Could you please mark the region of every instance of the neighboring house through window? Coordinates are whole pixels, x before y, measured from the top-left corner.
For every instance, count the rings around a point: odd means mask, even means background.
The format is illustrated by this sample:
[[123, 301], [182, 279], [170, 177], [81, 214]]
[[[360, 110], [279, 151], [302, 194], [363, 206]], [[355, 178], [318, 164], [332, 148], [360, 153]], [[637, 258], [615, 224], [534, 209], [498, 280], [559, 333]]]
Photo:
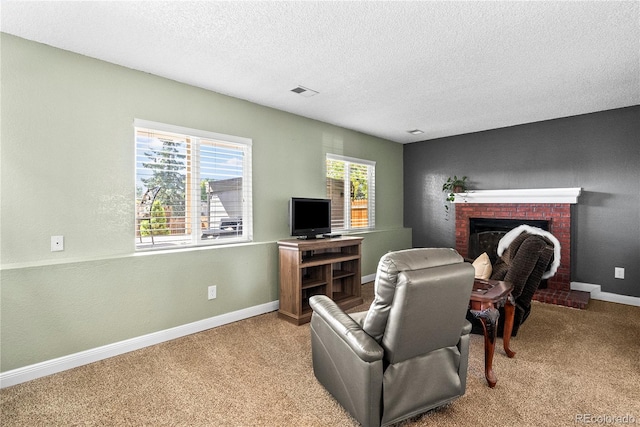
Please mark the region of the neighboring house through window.
[[135, 240], [137, 249], [162, 248], [243, 242], [252, 240], [251, 139], [135, 119], [136, 189], [136, 217]]
[[352, 230], [375, 229], [375, 162], [331, 154], [326, 154], [327, 197], [332, 200], [332, 230], [342, 230], [347, 231]]

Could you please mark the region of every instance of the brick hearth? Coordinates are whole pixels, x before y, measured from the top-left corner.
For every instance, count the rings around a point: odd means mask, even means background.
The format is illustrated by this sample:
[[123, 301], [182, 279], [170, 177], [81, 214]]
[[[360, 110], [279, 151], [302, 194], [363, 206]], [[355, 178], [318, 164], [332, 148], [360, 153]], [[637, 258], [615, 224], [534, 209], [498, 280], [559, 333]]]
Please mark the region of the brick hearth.
[[589, 299], [589, 292], [572, 291], [570, 286], [571, 278], [570, 258], [571, 250], [571, 211], [569, 203], [455, 203], [456, 217], [456, 250], [464, 257], [468, 257], [469, 225], [469, 218], [476, 218], [546, 220], [549, 224], [549, 231], [559, 240], [561, 247], [561, 262], [556, 275], [548, 280], [546, 289], [538, 289], [533, 299], [542, 302], [578, 308], [585, 308]]

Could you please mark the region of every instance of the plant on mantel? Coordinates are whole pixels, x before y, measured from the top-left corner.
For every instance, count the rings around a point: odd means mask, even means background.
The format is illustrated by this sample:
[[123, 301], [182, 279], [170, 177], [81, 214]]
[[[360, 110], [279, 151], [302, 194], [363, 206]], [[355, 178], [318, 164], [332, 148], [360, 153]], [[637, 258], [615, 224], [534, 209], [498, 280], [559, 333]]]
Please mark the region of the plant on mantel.
[[[442, 191], [448, 193], [447, 196], [446, 201], [451, 203], [455, 201], [456, 193], [463, 193], [467, 191], [467, 176], [463, 176], [459, 179], [455, 174], [454, 177], [448, 177], [447, 181], [442, 185]], [[445, 203], [445, 209], [448, 214], [449, 209], [449, 205]]]

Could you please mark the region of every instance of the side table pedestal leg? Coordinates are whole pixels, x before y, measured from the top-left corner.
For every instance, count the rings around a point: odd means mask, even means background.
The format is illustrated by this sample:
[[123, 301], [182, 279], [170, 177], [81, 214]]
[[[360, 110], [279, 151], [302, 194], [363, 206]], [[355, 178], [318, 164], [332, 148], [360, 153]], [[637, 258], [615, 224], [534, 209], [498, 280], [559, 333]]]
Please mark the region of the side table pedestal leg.
[[481, 321], [483, 327], [484, 333], [485, 363], [485, 376], [489, 386], [491, 388], [495, 387], [497, 380], [492, 368], [493, 357], [495, 349], [495, 345], [497, 333], [497, 323], [499, 316], [499, 311], [494, 308], [489, 308], [481, 311], [471, 310], [472, 314]]
[[514, 301], [512, 296], [510, 295], [507, 300], [504, 306], [505, 314], [503, 336], [503, 344], [505, 352], [509, 358], [513, 358], [516, 353], [510, 349], [510, 340], [513, 328], [515, 311]]

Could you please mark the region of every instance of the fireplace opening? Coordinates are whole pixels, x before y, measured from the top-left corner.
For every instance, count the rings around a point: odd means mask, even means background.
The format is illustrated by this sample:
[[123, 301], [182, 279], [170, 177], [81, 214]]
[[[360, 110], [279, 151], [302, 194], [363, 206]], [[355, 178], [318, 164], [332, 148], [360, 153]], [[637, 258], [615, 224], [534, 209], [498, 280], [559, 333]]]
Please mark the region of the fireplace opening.
[[473, 260], [486, 251], [493, 265], [497, 259], [497, 249], [500, 239], [508, 232], [521, 225], [528, 225], [540, 228], [549, 232], [549, 221], [545, 220], [511, 219], [477, 218], [469, 218], [469, 226], [468, 257]]

